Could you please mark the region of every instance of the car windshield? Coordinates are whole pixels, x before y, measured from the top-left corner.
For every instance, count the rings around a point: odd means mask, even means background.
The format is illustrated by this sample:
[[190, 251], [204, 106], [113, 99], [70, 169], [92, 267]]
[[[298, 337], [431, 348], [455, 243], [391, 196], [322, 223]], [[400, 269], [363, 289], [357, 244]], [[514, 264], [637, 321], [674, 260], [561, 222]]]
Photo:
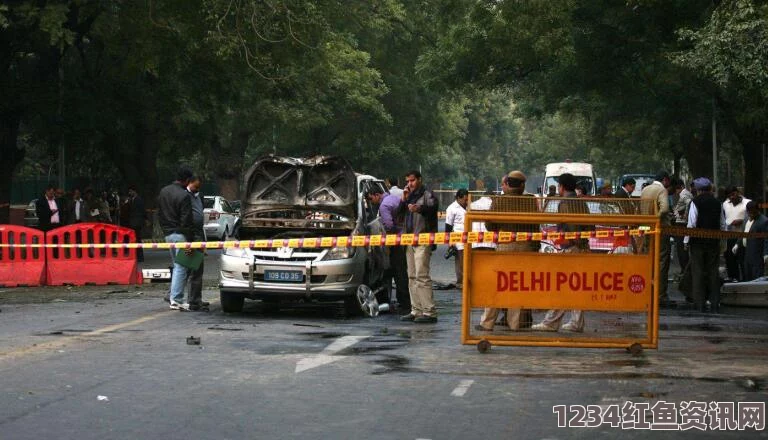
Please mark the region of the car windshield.
[[[584, 189], [584, 194], [591, 195], [592, 193], [592, 189], [594, 184], [592, 178], [588, 176], [576, 176], [577, 181], [577, 185]], [[555, 176], [551, 176], [546, 179], [544, 188], [544, 192], [546, 195], [549, 186], [553, 185], [557, 188], [558, 184]]]

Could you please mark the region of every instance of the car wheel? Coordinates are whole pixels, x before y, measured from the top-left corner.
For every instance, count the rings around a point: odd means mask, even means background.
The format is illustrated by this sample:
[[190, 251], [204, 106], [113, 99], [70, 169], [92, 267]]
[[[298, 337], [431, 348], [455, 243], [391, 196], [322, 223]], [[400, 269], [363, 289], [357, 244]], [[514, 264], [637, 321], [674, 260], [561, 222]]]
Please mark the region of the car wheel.
[[220, 291], [220, 301], [223, 313], [238, 313], [242, 312], [244, 304], [244, 296], [233, 292]]
[[379, 313], [379, 304], [373, 292], [370, 287], [364, 284], [361, 284], [356, 291], [356, 297], [359, 309], [368, 317], [376, 317]]

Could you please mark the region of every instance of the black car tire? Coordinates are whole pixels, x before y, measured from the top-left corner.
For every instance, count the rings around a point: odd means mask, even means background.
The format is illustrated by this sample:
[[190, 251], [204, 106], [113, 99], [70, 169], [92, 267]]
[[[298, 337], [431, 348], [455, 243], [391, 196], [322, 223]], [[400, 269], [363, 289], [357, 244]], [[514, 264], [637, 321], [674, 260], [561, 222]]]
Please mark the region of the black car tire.
[[243, 311], [244, 301], [245, 297], [240, 294], [232, 292], [220, 291], [220, 300], [223, 313], [239, 313]]
[[356, 294], [354, 294], [344, 299], [344, 314], [346, 318], [351, 318], [363, 316], [363, 312], [362, 310]]

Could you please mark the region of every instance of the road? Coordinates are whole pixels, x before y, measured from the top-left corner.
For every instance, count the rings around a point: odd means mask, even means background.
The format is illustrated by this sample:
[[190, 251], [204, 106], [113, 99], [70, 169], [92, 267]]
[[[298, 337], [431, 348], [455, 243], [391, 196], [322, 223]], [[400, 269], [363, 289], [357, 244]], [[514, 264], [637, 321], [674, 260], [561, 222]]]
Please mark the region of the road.
[[[765, 313], [731, 311], [713, 317], [684, 310], [662, 310], [660, 347], [633, 357], [624, 350], [494, 347], [486, 354], [460, 344], [460, 290], [435, 291], [440, 317], [438, 324], [403, 323], [392, 313], [374, 318], [337, 319], [334, 307], [309, 305], [270, 310], [248, 300], [243, 314], [222, 314], [215, 289], [216, 250], [209, 256], [204, 297], [214, 303], [209, 313], [173, 312], [162, 299], [168, 284], [71, 288], [0, 289], [0, 439], [205, 439], [304, 438], [427, 439], [504, 438], [641, 438], [666, 435], [646, 430], [629, 430], [604, 424], [595, 428], [559, 427], [554, 405], [596, 405], [604, 410], [616, 405], [667, 402], [768, 402], [768, 320]], [[767, 438], [766, 431], [691, 431], [669, 435], [703, 438]], [[435, 280], [452, 282], [452, 261], [444, 260], [440, 249], [432, 261]], [[146, 267], [168, 259], [162, 252], [148, 252]], [[188, 337], [200, 338], [200, 345], [188, 345]]]

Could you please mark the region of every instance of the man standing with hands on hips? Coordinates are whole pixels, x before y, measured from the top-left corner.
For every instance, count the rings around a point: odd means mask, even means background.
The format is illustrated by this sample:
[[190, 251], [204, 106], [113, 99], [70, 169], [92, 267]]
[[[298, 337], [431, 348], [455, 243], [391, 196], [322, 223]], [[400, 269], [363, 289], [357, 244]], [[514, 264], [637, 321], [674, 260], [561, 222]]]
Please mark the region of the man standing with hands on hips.
[[437, 219], [438, 201], [434, 194], [423, 186], [421, 174], [417, 169], [406, 173], [406, 180], [407, 184], [404, 189], [399, 209], [405, 213], [405, 228], [404, 233], [412, 233], [417, 235], [414, 244], [406, 247], [406, 254], [411, 302], [411, 313], [400, 317], [402, 321], [412, 321], [416, 323], [437, 323], [437, 315], [433, 298], [432, 282], [430, 274], [430, 263], [432, 251], [432, 245], [418, 245], [418, 233], [437, 232]]

